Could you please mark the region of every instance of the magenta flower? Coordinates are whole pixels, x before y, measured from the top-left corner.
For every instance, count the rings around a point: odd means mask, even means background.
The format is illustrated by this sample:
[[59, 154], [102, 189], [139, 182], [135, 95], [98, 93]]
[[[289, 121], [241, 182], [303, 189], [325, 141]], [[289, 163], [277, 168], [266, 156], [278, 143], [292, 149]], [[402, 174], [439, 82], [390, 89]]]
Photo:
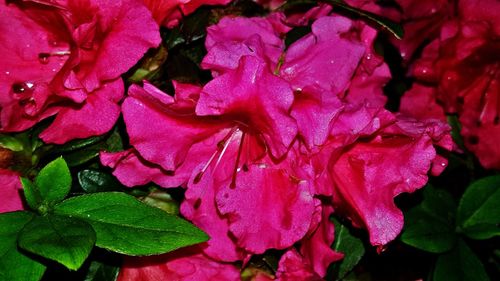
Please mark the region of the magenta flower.
[[[23, 3], [18, 6], [1, 4], [0, 10], [4, 22], [0, 25], [5, 38], [0, 47], [10, 59], [0, 65], [2, 72], [8, 74], [0, 82], [4, 93], [0, 99], [2, 107], [1, 130], [7, 132], [25, 130], [45, 118], [57, 114], [56, 120], [40, 136], [45, 142], [62, 143], [72, 139], [88, 137], [105, 133], [113, 126], [119, 115], [118, 103], [123, 95], [123, 83], [119, 77], [138, 61], [148, 48], [155, 47], [160, 41], [158, 27], [152, 19], [149, 11], [140, 2], [127, 0], [115, 2], [83, 1], [72, 1], [55, 4], [51, 2]], [[11, 24], [18, 25], [16, 29], [11, 28]]]
[[319, 281], [324, 280], [313, 271], [311, 265], [304, 261], [303, 257], [295, 250], [291, 249], [286, 252], [281, 258], [279, 264], [278, 270], [276, 276], [276, 280], [283, 281], [297, 281], [301, 280], [306, 281]]
[[500, 132], [500, 105], [498, 98], [500, 76], [498, 51], [499, 21], [493, 12], [500, 7], [498, 1], [460, 1], [458, 17], [447, 22], [442, 28], [440, 37], [426, 47], [421, 58], [415, 64], [413, 71], [418, 80], [434, 87], [433, 91], [437, 100], [444, 105], [445, 112], [458, 114], [462, 127], [461, 133], [464, 138], [465, 146], [476, 155], [483, 166], [487, 168], [500, 168], [500, 147], [494, 139]]
[[24, 209], [23, 205], [22, 196], [22, 188], [18, 173], [5, 169], [0, 169], [0, 174], [1, 196], [0, 213], [9, 212], [20, 210]]
[[441, 145], [446, 149], [451, 150], [452, 144], [448, 126], [440, 122], [425, 124], [409, 119], [403, 119], [399, 117], [397, 122], [376, 132], [372, 138], [358, 141], [340, 154], [338, 158], [332, 159], [329, 170], [332, 182], [334, 205], [338, 207], [338, 211], [348, 216], [355, 226], [367, 228], [370, 235], [370, 241], [372, 245], [385, 245], [399, 234], [403, 226], [403, 218], [402, 213], [394, 203], [393, 198], [404, 192], [412, 192], [424, 186], [428, 179], [427, 174], [433, 165], [441, 165], [443, 169], [447, 164], [441, 157], [437, 157], [434, 144]]
[[135, 258], [133, 257], [126, 258], [124, 264], [121, 269], [117, 280], [122, 281], [138, 281], [161, 280], [165, 280], [166, 277], [169, 280], [183, 281], [198, 280], [215, 280], [228, 281], [239, 280], [240, 276], [239, 269], [233, 265], [217, 262], [203, 255], [200, 251], [198, 247], [190, 247], [167, 254], [159, 256]]
[[152, 13], [154, 18], [158, 25], [164, 26], [168, 28], [172, 28], [178, 25], [183, 16], [188, 15], [192, 13], [198, 8], [203, 5], [225, 5], [232, 1], [230, 0], [142, 0], [144, 3]]

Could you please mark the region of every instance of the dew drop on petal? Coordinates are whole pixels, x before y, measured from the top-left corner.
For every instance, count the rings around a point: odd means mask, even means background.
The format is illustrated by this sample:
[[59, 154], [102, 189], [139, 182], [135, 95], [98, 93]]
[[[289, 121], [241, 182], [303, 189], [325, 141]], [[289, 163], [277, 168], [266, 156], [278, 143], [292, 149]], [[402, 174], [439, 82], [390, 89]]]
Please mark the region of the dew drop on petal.
[[50, 54], [48, 53], [40, 53], [38, 54], [38, 58], [40, 62], [40, 63], [44, 64], [48, 64], [50, 56]]
[[13, 93], [17, 94], [21, 94], [25, 92], [26, 90], [25, 83], [15, 83], [13, 84], [12, 85], [12, 89]]

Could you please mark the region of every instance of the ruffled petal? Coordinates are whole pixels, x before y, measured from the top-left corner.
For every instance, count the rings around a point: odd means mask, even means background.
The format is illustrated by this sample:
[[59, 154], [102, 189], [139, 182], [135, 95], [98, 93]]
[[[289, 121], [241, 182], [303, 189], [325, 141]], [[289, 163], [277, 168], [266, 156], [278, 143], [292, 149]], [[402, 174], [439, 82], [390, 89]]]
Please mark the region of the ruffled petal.
[[120, 108], [118, 104], [124, 94], [123, 83], [120, 77], [112, 82], [107, 83], [100, 88], [93, 92], [83, 104], [65, 107], [61, 109], [53, 123], [45, 130], [40, 134], [40, 138], [49, 143], [61, 144], [73, 139], [90, 137], [103, 134], [109, 131], [113, 126], [117, 120], [120, 114]]

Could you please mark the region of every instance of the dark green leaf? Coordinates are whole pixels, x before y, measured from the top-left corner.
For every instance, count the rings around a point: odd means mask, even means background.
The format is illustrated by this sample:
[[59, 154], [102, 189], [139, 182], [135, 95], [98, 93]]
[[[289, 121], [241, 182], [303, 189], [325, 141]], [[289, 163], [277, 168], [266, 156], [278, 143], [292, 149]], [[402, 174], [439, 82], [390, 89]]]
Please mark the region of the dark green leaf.
[[66, 163], [63, 158], [60, 157], [46, 165], [35, 178], [35, 184], [40, 194], [42, 201], [43, 201], [49, 204], [56, 203], [63, 200], [69, 192], [71, 187], [71, 175], [68, 167]]
[[92, 160], [97, 158], [99, 156], [99, 152], [105, 149], [105, 145], [102, 143], [98, 143], [84, 149], [72, 152], [64, 155], [64, 158], [67, 163], [69, 167], [75, 167], [86, 163]]
[[32, 219], [34, 215], [28, 212], [12, 212], [10, 213], [4, 213], [0, 214], [0, 280], [17, 281], [36, 281], [40, 280], [45, 270], [45, 266], [20, 252], [17, 247], [17, 238], [18, 234], [28, 222]]
[[434, 253], [442, 253], [452, 249], [456, 242], [456, 235], [453, 227], [434, 217], [420, 208], [415, 208], [406, 214], [405, 219], [405, 227], [401, 236], [401, 241], [409, 245], [422, 250]]
[[84, 281], [115, 281], [117, 278], [119, 273], [120, 267], [103, 263], [98, 261], [93, 261], [91, 263], [86, 276], [85, 277]]
[[109, 191], [117, 191], [121, 189], [121, 185], [113, 176], [101, 171], [88, 169], [78, 172], [78, 179], [79, 183], [84, 190], [88, 193], [102, 192]]
[[96, 241], [95, 233], [91, 226], [86, 222], [76, 219], [61, 216], [49, 215], [44, 216], [37, 216], [27, 224], [21, 232], [18, 239], [18, 243], [21, 248], [33, 253], [58, 262], [64, 265], [69, 269], [76, 270], [81, 266], [88, 256]]
[[402, 39], [404, 35], [404, 31], [402, 26], [388, 19], [378, 15], [352, 7], [348, 5], [341, 0], [320, 0], [320, 2], [323, 2], [359, 16], [372, 22], [378, 25], [383, 29], [388, 31], [394, 35], [398, 39]]
[[28, 205], [31, 209], [36, 210], [38, 209], [42, 201], [40, 194], [37, 188], [29, 179], [25, 178], [21, 178], [20, 180], [23, 187], [24, 196]]
[[450, 252], [440, 256], [437, 260], [433, 275], [433, 281], [488, 281], [489, 279], [481, 262], [468, 246], [464, 242], [460, 240], [455, 248]]
[[170, 215], [159, 209], [151, 207], [124, 193], [112, 192], [85, 195], [71, 198], [54, 207], [57, 214], [80, 218], [90, 223], [96, 232], [97, 236], [96, 246], [129, 255], [149, 255], [165, 253], [183, 247], [206, 241], [208, 237], [203, 232], [187, 222], [175, 216]]
[[65, 144], [60, 146], [56, 146], [53, 152], [54, 153], [58, 154], [66, 152], [69, 152], [82, 149], [97, 143], [104, 139], [106, 137], [104, 136], [99, 136], [95, 137], [91, 137], [86, 139], [76, 140], [71, 141]]
[[420, 204], [409, 211], [405, 216], [405, 226], [401, 237], [401, 241], [416, 248], [426, 251], [436, 253], [442, 253], [451, 250], [456, 242], [457, 237], [455, 233], [454, 221], [456, 206], [454, 201], [450, 194], [444, 190], [436, 189], [430, 185], [424, 188], [424, 199]]
[[339, 280], [345, 277], [359, 262], [365, 253], [365, 249], [362, 241], [358, 238], [352, 235], [347, 227], [334, 219], [335, 231], [335, 239], [331, 249], [346, 254], [343, 260], [334, 264], [332, 268], [335, 276], [335, 280]]
[[463, 233], [472, 238], [479, 239], [486, 239], [500, 234], [500, 230], [499, 226], [500, 222], [500, 208], [497, 207], [500, 205], [500, 176], [497, 175], [484, 178], [474, 182], [467, 189], [462, 197], [458, 208], [457, 219], [457, 224]]

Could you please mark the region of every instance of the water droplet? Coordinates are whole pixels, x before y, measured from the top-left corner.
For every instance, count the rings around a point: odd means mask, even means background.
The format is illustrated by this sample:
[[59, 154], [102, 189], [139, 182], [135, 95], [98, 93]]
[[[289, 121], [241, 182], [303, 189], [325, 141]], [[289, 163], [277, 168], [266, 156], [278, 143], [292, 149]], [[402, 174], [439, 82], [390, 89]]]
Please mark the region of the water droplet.
[[6, 75], [10, 75], [10, 71], [6, 71], [5, 73]]
[[26, 83], [15, 83], [13, 84], [12, 85], [12, 91], [17, 94], [21, 94], [25, 92], [26, 91], [25, 84]]
[[47, 64], [49, 61], [49, 59], [51, 55], [48, 53], [40, 53], [38, 54], [38, 58], [40, 62], [40, 63], [45, 64]]

